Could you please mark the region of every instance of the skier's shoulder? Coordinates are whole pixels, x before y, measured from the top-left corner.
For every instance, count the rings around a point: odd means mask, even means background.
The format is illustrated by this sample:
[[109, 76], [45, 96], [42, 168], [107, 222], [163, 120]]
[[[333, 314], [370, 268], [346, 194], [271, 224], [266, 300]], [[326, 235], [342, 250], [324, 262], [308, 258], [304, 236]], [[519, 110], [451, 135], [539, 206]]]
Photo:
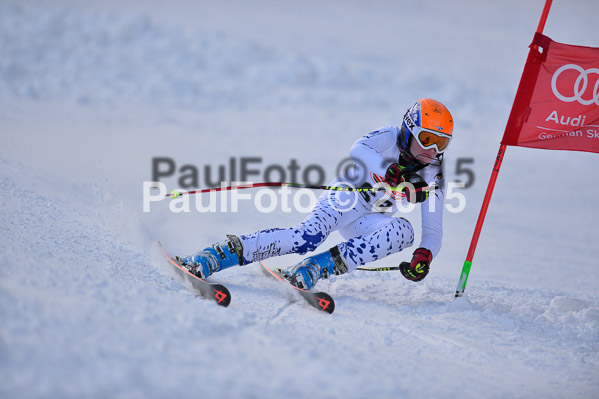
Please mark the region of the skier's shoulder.
[[395, 139], [399, 133], [399, 128], [396, 126], [382, 126], [377, 129], [370, 132], [363, 136], [363, 138], [367, 139], [379, 136], [387, 136], [387, 137]]
[[392, 146], [396, 145], [399, 132], [399, 129], [395, 126], [383, 126], [366, 134], [359, 139], [356, 143], [367, 144], [379, 148]]

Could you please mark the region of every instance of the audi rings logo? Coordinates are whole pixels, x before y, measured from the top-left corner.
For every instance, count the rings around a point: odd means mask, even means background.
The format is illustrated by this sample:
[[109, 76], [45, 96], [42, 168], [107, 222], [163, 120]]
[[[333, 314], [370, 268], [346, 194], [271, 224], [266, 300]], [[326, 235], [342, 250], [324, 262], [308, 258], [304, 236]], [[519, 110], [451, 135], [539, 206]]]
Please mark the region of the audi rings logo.
[[[554, 94], [558, 99], [564, 102], [570, 102], [577, 101], [583, 105], [590, 105], [594, 103], [599, 106], [599, 68], [590, 68], [586, 70], [579, 66], [574, 64], [568, 64], [559, 68], [554, 74], [551, 81], [551, 87]], [[559, 92], [557, 88], [557, 81], [561, 73], [571, 69], [576, 70], [579, 74], [574, 83], [573, 88], [572, 96], [566, 96]], [[584, 99], [583, 96], [589, 85], [589, 75], [598, 75], [594, 85], [592, 98], [588, 99]]]

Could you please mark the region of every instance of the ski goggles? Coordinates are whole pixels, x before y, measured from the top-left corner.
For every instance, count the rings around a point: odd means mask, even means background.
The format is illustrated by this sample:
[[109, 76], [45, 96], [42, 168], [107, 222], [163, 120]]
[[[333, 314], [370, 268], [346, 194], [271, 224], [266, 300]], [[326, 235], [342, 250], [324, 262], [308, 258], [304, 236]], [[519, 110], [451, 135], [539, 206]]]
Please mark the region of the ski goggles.
[[404, 116], [404, 123], [414, 138], [421, 148], [426, 149], [435, 148], [438, 153], [443, 153], [448, 146], [451, 140], [451, 135], [421, 127], [416, 125], [409, 114], [408, 112]]
[[426, 149], [435, 148], [438, 153], [443, 153], [447, 148], [451, 141], [451, 135], [445, 134], [440, 132], [419, 127], [415, 127], [412, 132], [412, 134], [416, 141], [420, 146], [421, 148]]

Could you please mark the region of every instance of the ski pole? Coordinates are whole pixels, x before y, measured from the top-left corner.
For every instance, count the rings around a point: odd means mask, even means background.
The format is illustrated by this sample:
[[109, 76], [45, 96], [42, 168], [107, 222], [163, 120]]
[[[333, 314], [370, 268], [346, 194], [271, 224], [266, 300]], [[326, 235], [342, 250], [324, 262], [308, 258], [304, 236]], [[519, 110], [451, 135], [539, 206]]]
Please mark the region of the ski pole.
[[374, 271], [378, 272], [383, 271], [391, 271], [400, 270], [399, 266], [392, 266], [390, 267], [381, 267], [373, 268], [361, 267], [357, 267], [356, 270], [369, 271]]
[[[406, 187], [403, 183], [396, 187], [350, 187], [342, 186], [310, 185], [297, 183], [275, 182], [265, 182], [261, 183], [251, 183], [232, 186], [221, 186], [221, 187], [187, 191], [172, 190], [166, 197], [176, 198], [182, 195], [188, 195], [222, 191], [228, 191], [238, 189], [243, 189], [265, 187], [287, 187], [307, 189], [345, 191], [368, 192], [388, 191], [395, 192], [400, 192]], [[420, 188], [416, 188], [413, 190], [417, 192], [422, 191], [433, 190], [437, 188], [436, 183], [435, 185], [427, 186]]]

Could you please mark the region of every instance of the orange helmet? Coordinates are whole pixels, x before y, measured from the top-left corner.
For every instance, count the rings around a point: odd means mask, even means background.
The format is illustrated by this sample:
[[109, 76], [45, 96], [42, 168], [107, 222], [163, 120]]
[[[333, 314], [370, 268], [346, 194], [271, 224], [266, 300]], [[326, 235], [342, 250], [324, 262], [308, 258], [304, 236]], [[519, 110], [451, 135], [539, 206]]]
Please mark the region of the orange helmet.
[[447, 108], [441, 103], [433, 99], [425, 98], [419, 100], [405, 113], [400, 132], [399, 141], [402, 148], [405, 149], [409, 148], [410, 139], [412, 136], [423, 149], [435, 148], [438, 153], [443, 153], [446, 149], [451, 141], [453, 128], [453, 119], [451, 114]]

